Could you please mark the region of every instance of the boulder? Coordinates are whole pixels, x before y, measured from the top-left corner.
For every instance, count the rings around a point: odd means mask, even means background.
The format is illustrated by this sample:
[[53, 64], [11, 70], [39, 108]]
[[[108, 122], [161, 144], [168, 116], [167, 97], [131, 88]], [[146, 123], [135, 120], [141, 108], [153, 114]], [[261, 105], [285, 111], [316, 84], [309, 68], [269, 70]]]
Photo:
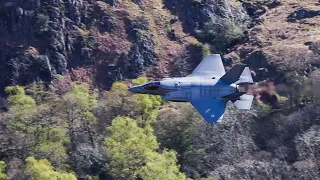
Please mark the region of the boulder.
[[269, 8], [270, 9], [275, 8], [281, 5], [281, 1], [279, 0], [274, 0], [270, 2], [267, 4], [268, 9]]
[[248, 64], [250, 67], [255, 69], [260, 68], [266, 68], [269, 64], [267, 58], [267, 56], [261, 51], [257, 51], [253, 52], [248, 55], [244, 61], [244, 63]]
[[259, 17], [265, 13], [266, 12], [266, 8], [265, 8], [264, 4], [262, 4], [258, 2], [252, 2], [248, 1], [250, 2], [242, 2], [242, 5], [252, 20], [250, 26], [251, 27], [262, 23], [262, 21]]
[[305, 8], [300, 8], [302, 9], [299, 9], [290, 14], [287, 18], [287, 21], [290, 22], [297, 22], [295, 21], [300, 20], [308, 18], [312, 18], [316, 16], [320, 16], [320, 11], [304, 9]]
[[111, 6], [116, 7], [118, 4], [118, 0], [104, 0], [102, 1], [110, 5]]

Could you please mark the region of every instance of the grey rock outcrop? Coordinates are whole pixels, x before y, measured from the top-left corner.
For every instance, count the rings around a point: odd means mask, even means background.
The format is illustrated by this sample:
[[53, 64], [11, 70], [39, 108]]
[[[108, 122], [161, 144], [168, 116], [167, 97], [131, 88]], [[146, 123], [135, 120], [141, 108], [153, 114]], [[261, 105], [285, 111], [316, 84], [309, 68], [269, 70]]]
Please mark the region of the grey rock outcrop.
[[105, 85], [110, 86], [112, 82], [120, 80], [137, 78], [141, 73], [141, 72], [154, 65], [156, 61], [157, 55], [155, 51], [155, 43], [152, 38], [146, 31], [149, 30], [149, 24], [147, 20], [143, 18], [139, 18], [135, 20], [127, 20], [126, 27], [127, 33], [129, 36], [129, 40], [133, 43], [128, 53], [124, 54], [121, 54], [114, 65], [108, 67], [107, 72], [105, 76]]
[[[53, 74], [51, 65], [49, 61], [48, 56], [44, 55], [27, 55], [16, 53], [13, 49], [2, 47], [0, 49], [0, 88], [9, 85], [25, 85], [29, 84], [33, 82], [38, 82], [40, 81], [45, 82], [49, 82], [52, 80]], [[1, 88], [2, 92], [3, 94], [3, 89]]]
[[[72, 41], [72, 37], [68, 36], [73, 25], [82, 26], [87, 20], [87, 4], [80, 0], [69, 0], [65, 3], [61, 1], [48, 0], [44, 1], [36, 0], [27, 1], [18, 0], [16, 1], [8, 2], [4, 5], [0, 5], [0, 40], [1, 68], [0, 89], [8, 85], [19, 84], [23, 85], [29, 83], [40, 81], [48, 83], [52, 80], [53, 76], [57, 73], [64, 75], [67, 71], [67, 61], [70, 57], [70, 53], [75, 45]], [[25, 55], [23, 51], [29, 46], [34, 47], [35, 51], [33, 55]]]
[[237, 24], [245, 24], [250, 20], [245, 10], [240, 6], [236, 8], [230, 5], [228, 1], [224, 0], [166, 0], [165, 2], [168, 9], [177, 14], [184, 24], [184, 28], [190, 32], [194, 34], [196, 29], [202, 29], [205, 23], [209, 22], [217, 18], [224, 18], [229, 19], [233, 21]]
[[[133, 43], [129, 51], [121, 55], [108, 54], [108, 59], [102, 67], [96, 67], [96, 61], [103, 61], [106, 57], [96, 57], [99, 51], [96, 46], [98, 34], [111, 33], [115, 31], [115, 27], [109, 10], [104, 6], [102, 1], [70, 0], [63, 1], [49, 0], [33, 0], [26, 2], [22, 0], [8, 2], [4, 4], [0, 3], [0, 46], [1, 64], [0, 89], [13, 84], [23, 84], [42, 81], [49, 85], [56, 74], [66, 75], [70, 68], [85, 67], [96, 68], [103, 75], [102, 81], [98, 83], [106, 90], [114, 80], [121, 80], [125, 78], [135, 78], [147, 67], [152, 66], [155, 62], [156, 57], [154, 40], [144, 31], [148, 31], [149, 25], [147, 19], [128, 20], [126, 27], [129, 40]], [[25, 57], [24, 52], [29, 46], [33, 47], [36, 51], [34, 55]], [[112, 6], [117, 6], [117, 0], [105, 0], [105, 2]], [[95, 34], [88, 30], [92, 28], [95, 32]], [[44, 63], [47, 63], [48, 68], [44, 68]], [[42, 69], [31, 69], [37, 68], [41, 65]], [[15, 67], [11, 63], [18, 63]], [[7, 49], [8, 45], [12, 49]], [[14, 54], [18, 51], [19, 55]], [[139, 4], [140, 0], [135, 2]], [[27, 71], [31, 72], [25, 75]], [[109, 73], [109, 77], [105, 78]], [[34, 62], [31, 60], [38, 60]]]

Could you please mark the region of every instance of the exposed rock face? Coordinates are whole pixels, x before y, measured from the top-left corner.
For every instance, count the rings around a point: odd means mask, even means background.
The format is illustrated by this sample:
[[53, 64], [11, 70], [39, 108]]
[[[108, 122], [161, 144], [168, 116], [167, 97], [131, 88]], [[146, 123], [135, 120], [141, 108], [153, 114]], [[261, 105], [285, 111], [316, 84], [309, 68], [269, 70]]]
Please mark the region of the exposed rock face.
[[4, 47], [0, 47], [0, 85], [1, 89], [6, 86], [10, 84], [20, 84], [25, 85], [37, 81], [42, 81], [47, 82], [51, 81], [52, 77], [53, 69], [52, 71], [51, 65], [47, 56], [45, 55], [26, 55], [15, 52], [14, 48]]
[[[107, 90], [114, 81], [135, 78], [145, 72], [150, 76], [156, 77], [169, 75], [180, 76], [186, 75], [201, 61], [203, 49], [197, 45], [198, 41], [211, 44], [208, 49], [213, 53], [229, 53], [224, 60], [225, 65], [230, 66], [234, 63], [244, 61], [256, 72], [258, 80], [267, 77], [273, 77], [275, 73], [280, 76], [285, 72], [276, 68], [281, 61], [287, 66], [297, 63], [294, 67], [301, 67], [302, 73], [307, 65], [318, 66], [318, 60], [315, 54], [319, 54], [319, 44], [314, 39], [320, 37], [314, 27], [320, 26], [317, 20], [320, 11], [311, 5], [300, 1], [295, 4], [287, 3], [277, 0], [268, 1], [200, 0], [167, 0], [163, 2], [153, 0], [147, 1], [136, 0], [130, 1], [108, 0], [97, 1], [87, 0], [31, 0], [27, 2], [22, 0], [0, 2], [0, 94], [6, 86], [17, 84], [23, 85], [34, 82], [42, 81], [49, 85], [51, 81], [57, 74], [66, 75], [70, 70], [79, 69], [91, 78], [93, 86]], [[310, 56], [293, 62], [289, 61], [298, 51], [300, 56], [306, 54]], [[229, 28], [224, 34], [212, 33], [212, 29], [224, 29]], [[303, 23], [305, 29], [300, 30], [296, 23]], [[199, 32], [208, 32], [202, 39]], [[295, 33], [287, 33], [282, 26]], [[219, 48], [222, 44], [226, 42], [228, 37], [230, 42]], [[291, 44], [300, 44], [293, 48]], [[226, 22], [222, 27], [220, 22]]]
[[[123, 12], [123, 16], [125, 28], [126, 37], [121, 34], [117, 34], [119, 30], [119, 25], [115, 23], [115, 18], [119, 18], [118, 12], [112, 10], [112, 8], [117, 8], [120, 2], [116, 0], [106, 0], [97, 2], [80, 0], [67, 0], [65, 3], [61, 1], [49, 0], [42, 1], [38, 0], [34, 0], [27, 3], [22, 1], [8, 2], [0, 5], [0, 39], [1, 67], [12, 67], [11, 62], [17, 63], [20, 65], [13, 68], [7, 68], [2, 71], [0, 82], [2, 87], [15, 84], [25, 84], [39, 81], [43, 81], [49, 84], [56, 74], [60, 74], [64, 75], [68, 73], [68, 69], [82, 67], [91, 67], [95, 68], [97, 84], [104, 89], [110, 87], [111, 83], [117, 80], [122, 80], [128, 78], [136, 78], [147, 68], [155, 65], [158, 57], [156, 53], [156, 45], [150, 25], [147, 19], [142, 17], [138, 18], [127, 17], [127, 12]], [[176, 8], [184, 14], [180, 16], [188, 30], [189, 27], [190, 32], [194, 32], [198, 28], [202, 29], [203, 24], [210, 21], [215, 17], [227, 18], [238, 23], [243, 23], [249, 19], [241, 6], [236, 8], [227, 3], [227, 1], [212, 1], [208, 0], [200, 2], [175, 0], [166, 2], [173, 5], [170, 9]], [[102, 37], [104, 38], [107, 33], [112, 38], [112, 34], [122, 39], [110, 40], [122, 42], [124, 39], [128, 40], [131, 44], [127, 52], [123, 51], [118, 54], [118, 49], [112, 49], [111, 45], [109, 50], [101, 49], [101, 46], [108, 46], [107, 42], [100, 43]], [[31, 55], [25, 57], [24, 52], [29, 46], [34, 48], [35, 54]], [[142, 1], [137, 0], [133, 2], [143, 9], [148, 8]], [[19, 56], [12, 54], [16, 51], [21, 47], [19, 51]], [[11, 45], [12, 49], [8, 51], [6, 47]], [[42, 69], [27, 69], [40, 67]], [[39, 60], [33, 63], [32, 59]], [[25, 62], [25, 66], [19, 63]], [[30, 74], [25, 72], [30, 70]]]
[[128, 53], [121, 54], [119, 58], [116, 58], [116, 62], [114, 65], [107, 67], [107, 74], [104, 78], [104, 84], [109, 87], [115, 81], [126, 79], [131, 79], [136, 78], [140, 75], [142, 71], [146, 70], [145, 68], [149, 67], [155, 64], [156, 58], [155, 48], [155, 44], [153, 40], [145, 31], [149, 29], [149, 24], [147, 20], [142, 18], [135, 20], [127, 20], [126, 27], [127, 34], [129, 35], [129, 40], [133, 43]]
[[[8, 2], [4, 5], [0, 5], [0, 42], [1, 68], [5, 68], [1, 73], [2, 78], [0, 80], [2, 82], [0, 86], [3, 87], [14, 84], [24, 84], [39, 81], [43, 81], [49, 83], [56, 73], [63, 75], [67, 73], [67, 59], [73, 58], [73, 52], [77, 49], [75, 43], [70, 31], [74, 29], [74, 26], [84, 26], [84, 23], [88, 22], [88, 3], [79, 0], [75, 1], [70, 0], [65, 3], [60, 1], [44, 1], [35, 0], [27, 2], [23, 1]], [[29, 46], [33, 46], [35, 54], [26, 56], [22, 52]]]
[[[186, 47], [186, 53], [180, 55], [174, 58], [173, 64], [172, 64], [170, 70], [169, 68], [170, 73], [170, 77], [183, 77], [189, 75], [194, 69], [201, 61], [203, 58], [201, 53], [198, 53], [202, 51], [201, 47], [194, 45], [188, 45], [190, 46]], [[196, 60], [198, 61], [193, 61]]]
[[284, 76], [284, 72], [278, 69], [277, 68], [274, 64], [270, 63], [268, 59], [268, 55], [264, 53], [261, 51], [255, 51], [247, 55], [243, 62], [243, 63], [247, 64], [250, 68], [252, 70], [255, 72], [253, 78], [255, 82], [262, 81], [262, 80], [271, 79], [276, 81], [280, 79]]
[[248, 22], [249, 18], [246, 13], [242, 6], [236, 7], [231, 6], [226, 0], [170, 0], [166, 0], [166, 5], [171, 11], [176, 13], [185, 24], [185, 28], [192, 33], [194, 33], [196, 29], [200, 29], [203, 28], [204, 24], [213, 20], [218, 17], [229, 19], [239, 24], [243, 24]]
[[[105, 0], [108, 5], [101, 1], [68, 0], [65, 2], [61, 1], [49, 0], [42, 1], [36, 0], [26, 2], [20, 1], [0, 3], [0, 63], [1, 67], [0, 90], [9, 85], [20, 84], [22, 85], [33, 82], [42, 81], [49, 84], [56, 74], [60, 74], [64, 75], [68, 73], [68, 69], [82, 67], [90, 67], [97, 68], [97, 77], [98, 83], [103, 88], [108, 88], [116, 80], [122, 80], [125, 78], [136, 78], [147, 67], [153, 66], [156, 60], [155, 43], [150, 33], [144, 33], [149, 30], [149, 24], [148, 20], [141, 18], [136, 19], [132, 18], [126, 18], [128, 12], [121, 12], [123, 15], [114, 15], [113, 8], [117, 7], [118, 1]], [[119, 55], [118, 48], [110, 45], [109, 50], [101, 49], [101, 47], [109, 46], [108, 42], [99, 43], [106, 35], [110, 36], [108, 41], [121, 45], [125, 41], [131, 42], [132, 46], [125, 53], [125, 47]], [[122, 34], [117, 34], [119, 30], [115, 23], [117, 16], [121, 16], [125, 19], [125, 29], [127, 37]], [[26, 56], [24, 55], [29, 46], [33, 47], [32, 55]], [[137, 5], [142, 3], [140, 1], [136, 1]]]

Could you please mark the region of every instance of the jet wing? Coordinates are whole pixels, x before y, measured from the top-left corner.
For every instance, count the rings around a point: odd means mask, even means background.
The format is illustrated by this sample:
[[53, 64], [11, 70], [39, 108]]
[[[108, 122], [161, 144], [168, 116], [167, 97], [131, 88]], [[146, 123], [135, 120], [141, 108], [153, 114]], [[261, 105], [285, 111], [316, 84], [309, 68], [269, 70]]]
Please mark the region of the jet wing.
[[221, 121], [224, 114], [227, 102], [226, 100], [216, 99], [209, 99], [205, 98], [207, 99], [201, 99], [193, 101], [191, 101], [191, 103], [194, 107], [200, 114], [208, 123], [214, 123], [219, 122]]
[[207, 55], [201, 62], [194, 70], [191, 75], [192, 76], [205, 76], [220, 77], [224, 75], [225, 73], [225, 69], [222, 62], [221, 57], [219, 54], [209, 54], [211, 55]]

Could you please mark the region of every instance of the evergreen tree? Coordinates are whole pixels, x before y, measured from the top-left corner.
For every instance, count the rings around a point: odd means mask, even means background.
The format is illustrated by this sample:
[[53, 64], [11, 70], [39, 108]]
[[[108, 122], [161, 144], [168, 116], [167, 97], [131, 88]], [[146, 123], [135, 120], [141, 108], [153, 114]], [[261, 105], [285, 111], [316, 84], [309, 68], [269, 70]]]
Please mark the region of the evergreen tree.
[[58, 172], [53, 169], [50, 162], [49, 161], [45, 159], [37, 160], [33, 157], [30, 157], [26, 158], [26, 174], [27, 172], [30, 176], [30, 179], [33, 180], [75, 180], [77, 179], [74, 175], [70, 173]]
[[153, 129], [148, 125], [143, 128], [138, 127], [137, 123], [132, 119], [128, 117], [118, 117], [113, 120], [112, 126], [108, 127], [107, 130], [110, 134], [105, 139], [105, 146], [111, 162], [106, 165], [106, 166], [110, 173], [115, 177], [119, 179], [134, 179], [138, 178], [147, 179], [180, 179], [178, 180], [186, 179], [185, 175], [179, 172], [179, 167], [176, 163], [176, 155], [174, 151], [169, 151], [165, 150], [160, 154], [156, 151], [160, 148], [153, 133]]
[[6, 174], [4, 173], [6, 166], [5, 162], [4, 161], [0, 161], [0, 180], [6, 180], [8, 178]]

